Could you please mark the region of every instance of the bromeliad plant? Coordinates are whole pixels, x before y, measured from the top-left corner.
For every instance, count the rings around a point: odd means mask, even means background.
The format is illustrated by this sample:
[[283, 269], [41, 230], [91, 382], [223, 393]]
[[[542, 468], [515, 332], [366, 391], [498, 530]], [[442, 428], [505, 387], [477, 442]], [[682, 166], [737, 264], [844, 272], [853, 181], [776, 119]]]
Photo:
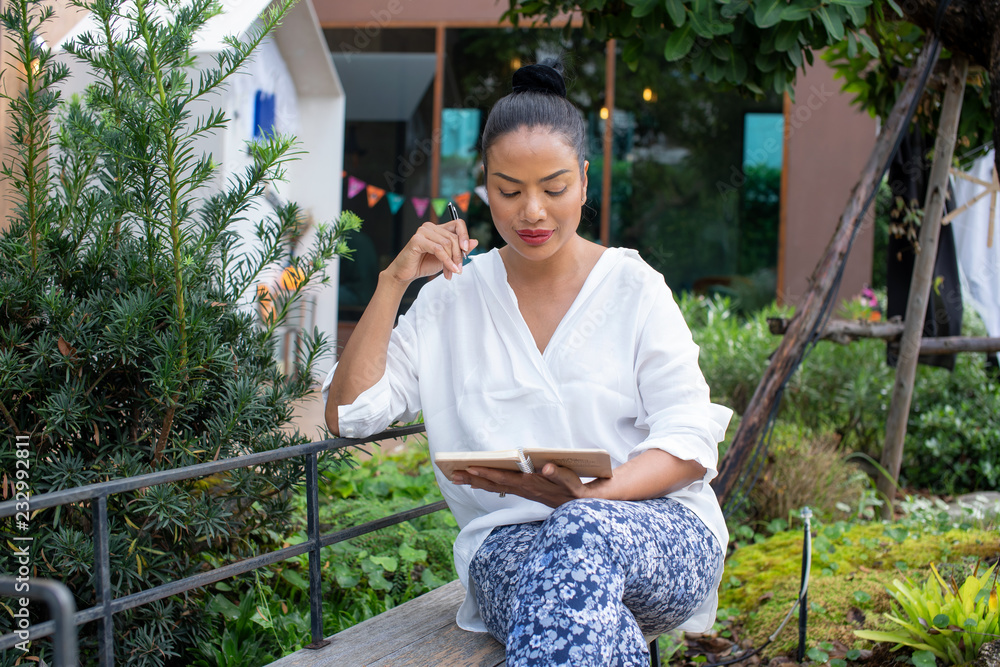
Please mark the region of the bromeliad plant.
[[978, 567], [960, 587], [954, 579], [946, 582], [932, 563], [932, 576], [919, 586], [909, 581], [894, 580], [888, 591], [895, 601], [895, 614], [888, 613], [884, 616], [900, 628], [894, 632], [871, 631], [854, 631], [859, 638], [880, 642], [892, 642], [896, 644], [893, 650], [908, 646], [918, 650], [929, 651], [946, 664], [959, 664], [974, 661], [982, 644], [1000, 637], [1000, 625], [998, 621], [998, 588], [994, 565], [982, 575], [977, 575]]
[[[330, 346], [318, 331], [304, 333], [291, 372], [284, 372], [273, 356], [277, 331], [303, 293], [323, 280], [326, 261], [344, 252], [343, 232], [358, 227], [358, 218], [345, 215], [337, 225], [320, 225], [314, 245], [293, 255], [287, 241], [302, 216], [294, 204], [285, 205], [256, 225], [257, 249], [248, 253], [235, 227], [261, 201], [266, 186], [281, 177], [294, 145], [290, 137], [271, 136], [248, 147], [253, 162], [216, 192], [219, 165], [197, 147], [204, 136], [223, 130], [227, 120], [220, 110], [199, 115], [295, 1], [278, 0], [243, 40], [231, 39], [212, 67], [197, 69], [190, 50], [196, 33], [220, 7], [211, 0], [93, 0], [76, 3], [93, 14], [97, 28], [66, 49], [95, 73], [94, 82], [82, 97], [61, 104], [56, 86], [65, 73], [35, 36], [52, 12], [36, 1], [10, 0], [0, 14], [17, 66], [4, 74], [12, 157], [2, 166], [16, 205], [8, 230], [0, 234], [0, 442], [13, 443], [16, 435], [31, 439], [31, 494], [307, 442], [291, 425], [294, 403], [311, 394], [314, 364]], [[303, 474], [301, 463], [291, 462], [109, 497], [112, 589], [118, 597], [202, 570], [207, 562], [225, 562], [270, 548], [291, 516], [291, 492]], [[115, 653], [130, 665], [192, 664], [188, 651], [205, 632], [198, 592], [115, 614]], [[91, 507], [80, 503], [32, 515], [34, 576], [59, 578], [72, 588], [79, 608], [95, 604]], [[254, 307], [254, 284], [266, 267], [289, 262], [300, 280], [275, 296], [272, 314], [264, 321]], [[84, 663], [93, 658], [94, 624], [80, 628]], [[13, 472], [13, 445], [0, 448], [0, 466]], [[2, 616], [0, 630], [10, 629], [10, 615]], [[15, 525], [4, 522], [0, 531], [15, 534]]]

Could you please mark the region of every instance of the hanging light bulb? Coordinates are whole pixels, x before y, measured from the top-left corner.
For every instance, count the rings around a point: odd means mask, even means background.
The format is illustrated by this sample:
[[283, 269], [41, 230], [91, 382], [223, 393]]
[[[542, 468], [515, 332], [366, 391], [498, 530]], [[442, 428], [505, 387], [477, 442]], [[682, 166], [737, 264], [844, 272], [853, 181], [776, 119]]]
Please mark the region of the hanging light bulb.
[[650, 102], [654, 100], [654, 94], [651, 88], [647, 87], [643, 90], [642, 96], [645, 102]]
[[600, 117], [603, 121], [604, 120], [608, 119], [609, 115], [609, 111], [608, 111], [607, 107], [602, 107], [600, 110]]

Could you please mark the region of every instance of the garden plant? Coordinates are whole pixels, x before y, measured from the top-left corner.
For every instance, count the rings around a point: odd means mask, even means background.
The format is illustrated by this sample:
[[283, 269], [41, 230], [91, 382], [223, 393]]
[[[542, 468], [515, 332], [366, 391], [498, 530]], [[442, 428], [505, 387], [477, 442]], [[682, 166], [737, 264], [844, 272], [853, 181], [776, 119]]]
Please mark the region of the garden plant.
[[[270, 135], [247, 146], [252, 163], [218, 189], [213, 186], [221, 165], [198, 149], [198, 140], [227, 126], [224, 112], [205, 108], [289, 9], [293, 0], [277, 2], [243, 38], [230, 38], [210, 68], [196, 68], [191, 49], [195, 34], [221, 8], [211, 0], [95, 0], [78, 4], [92, 13], [97, 28], [65, 47], [69, 54], [95, 74], [85, 94], [64, 101], [58, 90], [68, 71], [36, 35], [52, 12], [41, 2], [22, 0], [3, 3], [2, 22], [17, 67], [4, 72], [11, 156], [2, 167], [13, 194], [13, 215], [0, 243], [0, 464], [13, 472], [15, 437], [30, 441], [30, 492], [34, 494], [307, 442], [291, 425], [294, 403], [312, 394], [316, 360], [330, 349], [319, 331], [303, 332], [292, 368], [282, 370], [274, 357], [276, 334], [305, 292], [323, 281], [326, 262], [345, 249], [340, 236], [360, 223], [347, 213], [335, 224], [321, 223], [314, 244], [293, 254], [290, 241], [303, 219], [295, 203], [280, 206], [256, 225], [255, 239], [240, 238], [236, 225], [263, 203], [264, 188], [280, 179], [295, 150], [294, 138]], [[109, 497], [111, 580], [114, 596], [126, 595], [267, 549], [280, 542], [294, 508], [294, 488], [302, 476], [302, 463], [286, 462]], [[205, 633], [203, 592], [193, 591], [115, 615], [115, 650], [120, 665], [187, 665]], [[59, 578], [73, 590], [78, 609], [95, 604], [90, 503], [40, 512], [31, 516], [33, 576]], [[268, 267], [289, 262], [301, 281], [275, 292], [267, 319], [258, 314], [255, 285]], [[83, 665], [94, 661], [96, 623], [80, 628]], [[21, 530], [7, 520], [2, 526], [5, 542]], [[38, 642], [30, 655], [49, 660], [45, 642]], [[0, 664], [12, 664], [24, 654], [8, 650]], [[10, 631], [10, 614], [1, 615], [0, 630]]]
[[[66, 49], [98, 75], [84, 96], [63, 101], [57, 91], [67, 72], [34, 36], [50, 13], [40, 2], [5, 2], [1, 18], [19, 66], [5, 73], [12, 156], [2, 166], [14, 193], [14, 214], [0, 239], [0, 460], [11, 471], [16, 436], [29, 439], [32, 494], [305, 442], [292, 426], [293, 404], [311, 395], [317, 360], [330, 348], [319, 332], [305, 332], [290, 370], [274, 361], [276, 333], [334, 255], [346, 252], [340, 237], [361, 224], [353, 215], [320, 227], [314, 246], [291, 253], [303, 212], [290, 203], [257, 226], [257, 250], [248, 253], [235, 229], [295, 154], [292, 137], [270, 136], [247, 146], [254, 163], [217, 193], [208, 188], [221, 167], [196, 149], [198, 138], [225, 127], [224, 113], [193, 113], [240, 68], [292, 3], [280, 1], [243, 40], [232, 40], [211, 69], [198, 71], [190, 51], [194, 35], [217, 8], [210, 0], [94, 0], [81, 4], [96, 16], [98, 29]], [[793, 516], [803, 504], [816, 505], [817, 527], [809, 660], [843, 667], [872, 646], [852, 631], [894, 633], [892, 641], [918, 649], [904, 659], [925, 667], [928, 650], [934, 659], [957, 661], [946, 646], [901, 638], [889, 588], [901, 572], [940, 607], [962, 598], [970, 569], [978, 583], [976, 632], [992, 633], [996, 598], [975, 561], [996, 558], [996, 524], [956, 520], [931, 500], [910, 499], [911, 512], [891, 523], [875, 520], [874, 467], [859, 464], [878, 455], [892, 379], [882, 342], [868, 340], [844, 347], [822, 342], [791, 381], [756, 486], [734, 516], [718, 633], [760, 644], [796, 595], [800, 535]], [[300, 539], [304, 524], [300, 466], [292, 461], [110, 498], [113, 591], [119, 596]], [[259, 573], [115, 615], [116, 657], [136, 665], [259, 665], [301, 647], [308, 635], [306, 564], [299, 558]], [[691, 56], [692, 72], [735, 85], [785, 90], [790, 69], [811, 57], [799, 46], [848, 39], [845, 54], [871, 52], [860, 2], [828, 3], [813, 22], [795, 1], [783, 9], [768, 0], [749, 13], [739, 45], [770, 39], [755, 71], [740, 71], [729, 29], [680, 2], [637, 3], [627, 19], [587, 18], [596, 33], [616, 34], [668, 16], [675, 29], [666, 43], [668, 60]], [[962, 356], [953, 373], [921, 367], [911, 414], [901, 482], [910, 492], [939, 497], [998, 487], [1000, 480], [999, 382], [986, 373], [979, 357]], [[443, 512], [324, 551], [325, 632], [334, 632], [449, 580], [454, 520]], [[680, 296], [715, 400], [743, 412], [777, 342], [766, 325], [767, 315], [790, 313], [773, 305], [758, 310], [730, 299]], [[346, 469], [326, 460], [322, 484], [324, 530], [439, 499], [430, 465], [417, 444], [406, 453]], [[83, 503], [33, 515], [32, 574], [60, 578], [72, 588], [79, 608], [94, 604], [91, 507]], [[287, 262], [301, 280], [273, 292], [268, 316], [259, 314], [255, 284], [267, 267]], [[932, 639], [972, 629], [964, 619], [942, 611], [915, 624]], [[95, 629], [89, 624], [80, 632], [85, 663], [93, 662]], [[644, 56], [634, 42], [625, 52], [630, 63]], [[770, 658], [790, 649], [790, 641], [773, 645]], [[674, 660], [694, 658], [673, 642]], [[3, 524], [4, 538], [19, 534], [14, 523]], [[17, 655], [0, 657], [0, 665], [14, 665]]]

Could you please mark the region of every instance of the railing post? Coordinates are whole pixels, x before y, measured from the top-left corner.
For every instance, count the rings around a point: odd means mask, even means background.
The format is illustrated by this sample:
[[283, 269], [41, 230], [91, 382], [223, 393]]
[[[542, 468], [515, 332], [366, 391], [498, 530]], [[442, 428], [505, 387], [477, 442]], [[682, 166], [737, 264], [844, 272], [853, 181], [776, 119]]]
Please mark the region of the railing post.
[[318, 453], [313, 452], [307, 456], [306, 467], [307, 525], [308, 540], [310, 545], [309, 560], [310, 612], [312, 641], [306, 648], [318, 649], [331, 643], [323, 638], [322, 597], [322, 584], [320, 559], [321, 551], [319, 516], [318, 483]]
[[93, 530], [95, 569], [95, 583], [97, 606], [104, 607], [100, 621], [101, 629], [99, 636], [99, 667], [113, 667], [114, 661], [113, 620], [111, 606], [113, 598], [110, 575], [109, 529], [108, 524], [107, 495], [103, 494], [96, 498], [96, 504], [93, 511]]
[[803, 547], [800, 584], [799, 617], [797, 660], [800, 663], [804, 662], [806, 653], [808, 607], [807, 582], [811, 565], [811, 524], [812, 510], [806, 505], [801, 511], [801, 515], [804, 524]]
[[[0, 577], [0, 595], [16, 598], [24, 597], [37, 600], [44, 600], [48, 607], [50, 618], [54, 621], [55, 627], [53, 646], [55, 667], [79, 667], [77, 637], [77, 629], [74, 622], [75, 602], [72, 594], [64, 584], [54, 580], [31, 578]], [[14, 630], [20, 640], [24, 636], [31, 641], [35, 638], [20, 633], [35, 626], [30, 626], [24, 630]]]

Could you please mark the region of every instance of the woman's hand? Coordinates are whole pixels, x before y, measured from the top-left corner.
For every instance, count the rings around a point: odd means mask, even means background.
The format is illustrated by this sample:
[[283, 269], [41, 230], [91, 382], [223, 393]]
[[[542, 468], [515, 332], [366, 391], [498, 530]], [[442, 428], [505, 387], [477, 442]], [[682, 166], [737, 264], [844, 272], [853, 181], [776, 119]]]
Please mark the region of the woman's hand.
[[587, 487], [575, 473], [567, 468], [548, 463], [539, 472], [527, 474], [481, 467], [471, 467], [467, 470], [453, 473], [453, 481], [457, 484], [467, 484], [475, 488], [498, 493], [509, 493], [553, 507], [557, 507], [568, 501], [589, 496]]
[[400, 283], [407, 284], [416, 279], [433, 275], [443, 270], [446, 279], [462, 272], [463, 253], [467, 253], [477, 246], [478, 241], [470, 239], [464, 220], [458, 219], [442, 224], [426, 222], [422, 225], [386, 270], [387, 274]]
[[662, 497], [683, 488], [705, 476], [706, 470], [698, 461], [680, 459], [663, 450], [653, 449], [643, 452], [615, 469], [612, 478], [593, 480], [585, 484], [571, 470], [549, 463], [538, 473], [528, 474], [478, 467], [454, 473], [453, 482], [496, 493], [510, 493], [554, 507], [578, 498], [603, 498], [611, 500], [642, 500]]

